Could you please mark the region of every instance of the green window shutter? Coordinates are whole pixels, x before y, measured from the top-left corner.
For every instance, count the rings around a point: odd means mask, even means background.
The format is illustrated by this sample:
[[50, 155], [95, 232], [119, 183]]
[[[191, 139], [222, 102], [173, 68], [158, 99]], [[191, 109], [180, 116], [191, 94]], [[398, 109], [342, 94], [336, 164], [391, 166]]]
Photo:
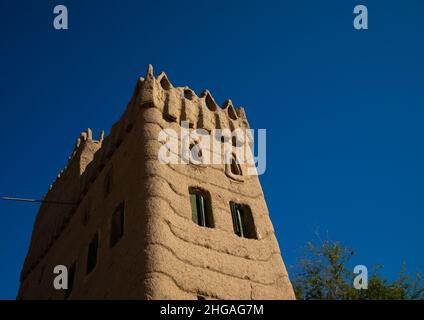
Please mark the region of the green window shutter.
[[202, 226], [206, 226], [206, 221], [205, 204], [204, 198], [201, 194], [197, 195], [198, 204], [199, 208], [198, 207], [199, 221], [199, 225]]
[[237, 212], [238, 224], [239, 224], [240, 236], [242, 237], [246, 236], [244, 234], [243, 222], [242, 217], [242, 211], [240, 207], [238, 205], [236, 208]]
[[194, 194], [190, 193], [190, 198], [192, 213], [192, 218], [193, 222], [198, 223], [198, 219], [197, 204], [196, 194]]
[[230, 204], [232, 216], [234, 232], [236, 234], [239, 236], [241, 236], [241, 232], [240, 227], [238, 210], [236, 204], [231, 202]]
[[230, 201], [230, 205], [233, 223], [234, 233], [241, 237], [251, 239], [257, 239], [257, 234], [255, 229], [253, 217], [250, 208], [246, 205], [238, 204]]
[[207, 199], [203, 194], [198, 191], [193, 190], [195, 191], [190, 191], [189, 196], [190, 194], [190, 201], [192, 212], [192, 218], [193, 222], [194, 222], [200, 226], [205, 227], [210, 227], [214, 224], [212, 223], [214, 222], [208, 221], [208, 215], [210, 214], [209, 209], [210, 211], [209, 203], [207, 203]]
[[234, 203], [230, 203], [231, 212], [232, 216], [233, 227], [235, 235], [236, 234], [238, 234], [237, 217], [235, 209]]

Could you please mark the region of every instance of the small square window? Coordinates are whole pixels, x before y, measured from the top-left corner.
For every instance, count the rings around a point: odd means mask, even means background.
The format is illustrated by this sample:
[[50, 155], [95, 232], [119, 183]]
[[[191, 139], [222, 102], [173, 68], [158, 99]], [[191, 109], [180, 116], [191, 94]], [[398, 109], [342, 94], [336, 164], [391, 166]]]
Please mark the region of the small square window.
[[238, 204], [230, 201], [230, 205], [234, 230], [234, 233], [241, 237], [253, 239], [257, 239], [257, 236], [254, 224], [253, 216], [249, 207], [245, 205]]
[[200, 190], [196, 189], [189, 189], [190, 196], [190, 200], [192, 212], [192, 218], [193, 222], [194, 222], [200, 226], [212, 228], [213, 226], [213, 222], [210, 204], [210, 198], [208, 194]]

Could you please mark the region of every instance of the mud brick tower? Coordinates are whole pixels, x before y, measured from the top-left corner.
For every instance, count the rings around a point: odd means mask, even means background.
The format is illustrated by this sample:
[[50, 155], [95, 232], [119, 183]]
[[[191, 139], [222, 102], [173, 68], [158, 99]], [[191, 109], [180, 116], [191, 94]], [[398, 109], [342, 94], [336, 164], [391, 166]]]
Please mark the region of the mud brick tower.
[[[284, 265], [258, 177], [254, 175], [246, 175], [244, 166], [236, 163], [229, 165], [161, 164], [158, 160], [158, 151], [163, 144], [158, 140], [159, 131], [166, 128], [180, 129], [181, 121], [188, 121], [190, 128], [203, 128], [208, 131], [227, 128], [231, 130], [249, 127], [243, 108], [235, 108], [229, 100], [219, 107], [209, 92], [205, 91], [198, 97], [189, 87], [173, 87], [164, 72], [155, 77], [150, 65], [146, 77], [138, 80], [134, 93], [122, 117], [112, 127], [109, 135], [95, 140], [90, 129], [80, 135], [66, 167], [58, 176], [46, 195], [35, 222], [30, 247], [21, 274], [21, 283], [18, 299], [294, 299], [294, 293]], [[53, 285], [54, 277], [53, 268], [58, 265], [68, 266], [69, 290], [56, 290]]]

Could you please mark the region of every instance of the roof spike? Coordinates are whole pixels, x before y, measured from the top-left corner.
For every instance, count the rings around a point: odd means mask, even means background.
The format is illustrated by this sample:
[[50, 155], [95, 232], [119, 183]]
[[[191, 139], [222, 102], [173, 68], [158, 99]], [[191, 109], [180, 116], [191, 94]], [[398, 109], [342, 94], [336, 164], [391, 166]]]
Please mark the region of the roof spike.
[[235, 110], [238, 116], [239, 117], [245, 119], [246, 117], [245, 111], [243, 106], [240, 106]]
[[224, 109], [228, 108], [229, 106], [233, 106], [232, 100], [230, 99], [226, 99], [228, 100], [225, 100], [221, 108]]
[[149, 64], [148, 67], [146, 75], [146, 79], [149, 77], [154, 77], [153, 72], [153, 68], [152, 64]]
[[99, 141], [100, 142], [102, 142], [104, 139], [104, 135], [105, 133], [103, 129], [100, 134]]
[[82, 133], [81, 131], [80, 139], [81, 137], [81, 142], [85, 142], [87, 139], [87, 133], [83, 131]]
[[92, 139], [92, 131], [89, 127], [87, 130], [87, 140], [91, 141]]

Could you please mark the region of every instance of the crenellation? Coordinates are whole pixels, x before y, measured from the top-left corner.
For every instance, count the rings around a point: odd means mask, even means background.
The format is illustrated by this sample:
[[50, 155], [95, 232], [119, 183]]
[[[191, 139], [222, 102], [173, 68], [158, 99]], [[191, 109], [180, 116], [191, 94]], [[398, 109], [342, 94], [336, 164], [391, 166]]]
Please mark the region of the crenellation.
[[200, 109], [197, 125], [197, 128], [206, 130], [206, 131], [210, 133], [215, 127], [214, 119], [213, 115], [210, 111], [206, 106], [202, 97], [200, 101], [199, 99], [200, 105], [199, 107]]
[[[216, 102], [209, 90], [203, 90], [200, 96], [196, 95], [193, 90], [188, 87], [174, 87], [170, 82], [166, 74], [162, 72], [155, 78], [153, 74], [153, 67], [149, 65], [145, 80], [140, 80], [137, 86], [137, 94], [140, 98], [139, 105], [146, 107], [155, 107], [164, 112], [164, 117], [171, 121], [177, 122], [185, 120], [189, 122], [191, 128], [203, 128], [209, 131], [224, 124], [235, 122], [232, 127], [248, 127], [243, 107], [235, 109], [230, 99], [226, 100], [220, 108]], [[221, 114], [225, 117], [227, 121], [219, 122], [215, 121]]]
[[187, 121], [189, 123], [189, 127], [195, 129], [197, 128], [197, 119], [199, 111], [199, 109], [197, 108], [192, 100], [184, 99], [183, 102], [183, 107], [181, 120]]
[[205, 104], [210, 111], [212, 112], [216, 112], [218, 109], [219, 108], [217, 104], [209, 91], [209, 90], [206, 89], [202, 91], [200, 98], [204, 99], [205, 103]]
[[178, 123], [181, 118], [182, 105], [183, 101], [181, 98], [181, 92], [178, 90], [171, 90], [167, 92], [164, 110], [164, 114], [167, 119], [171, 121], [176, 122]]
[[158, 74], [157, 80], [160, 84], [163, 90], [169, 90], [173, 88], [173, 87], [168, 78], [165, 72], [162, 71], [159, 75]]

